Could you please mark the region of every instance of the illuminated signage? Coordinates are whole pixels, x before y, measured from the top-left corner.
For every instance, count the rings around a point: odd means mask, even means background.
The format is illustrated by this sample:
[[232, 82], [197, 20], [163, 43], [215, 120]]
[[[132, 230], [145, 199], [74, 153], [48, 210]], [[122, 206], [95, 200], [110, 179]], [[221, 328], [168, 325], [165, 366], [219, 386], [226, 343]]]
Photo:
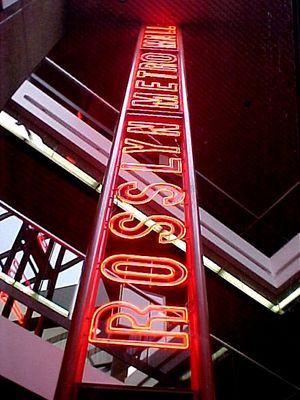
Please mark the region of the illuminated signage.
[[173, 259], [162, 257], [147, 256], [127, 254], [116, 254], [105, 259], [101, 264], [101, 273], [108, 279], [115, 282], [137, 284], [137, 285], [160, 286], [175, 286], [184, 283], [187, 278], [188, 273], [186, 267], [181, 263]]
[[[198, 213], [184, 71], [181, 34], [175, 26], [146, 26], [141, 32], [107, 168], [85, 264], [82, 274], [57, 390], [56, 400], [63, 400], [70, 397], [73, 385], [82, 379], [88, 342], [101, 348], [112, 346], [118, 351], [134, 357], [136, 350], [142, 358], [143, 349], [153, 349], [185, 350], [190, 349], [191, 385], [196, 399], [213, 400], [205, 278], [202, 263]], [[98, 294], [100, 279], [106, 288]], [[174, 244], [186, 247], [186, 251], [182, 252]]]
[[[154, 172], [158, 178], [155, 182], [141, 186], [141, 180], [123, 182], [118, 177], [114, 190], [115, 196], [121, 201], [139, 208], [160, 199], [161, 205], [169, 210], [173, 207], [184, 206], [186, 195], [182, 177], [183, 163], [183, 117], [179, 114], [182, 110], [180, 70], [177, 31], [175, 26], [163, 27], [146, 26], [142, 36], [125, 119], [122, 129], [122, 144], [119, 169], [134, 172], [142, 178], [144, 172]], [[100, 260], [99, 266], [102, 278], [107, 284], [118, 285], [130, 284], [143, 288], [158, 288], [160, 294], [164, 294], [164, 287], [168, 290], [186, 286], [188, 275], [188, 267], [175, 258], [169, 257], [170, 249], [164, 255], [164, 246], [168, 246], [177, 240], [186, 240], [186, 223], [167, 213], [149, 215], [142, 221], [137, 220], [134, 212], [113, 211], [109, 218], [109, 232], [110, 242], [115, 242], [113, 253], [107, 249], [105, 259]], [[135, 304], [117, 299], [100, 306], [95, 310], [91, 325], [89, 340], [92, 344], [107, 345], [126, 345], [124, 346], [186, 349], [189, 345], [188, 322], [188, 308], [180, 304], [149, 305], [141, 309]], [[157, 238], [151, 236], [150, 242], [157, 241], [159, 256], [149, 250], [147, 254], [139, 253], [138, 240], [150, 235], [153, 231], [157, 232]], [[138, 245], [132, 253], [123, 253], [124, 243], [136, 241]], [[123, 240], [117, 253], [118, 244], [115, 239]]]
[[130, 182], [118, 185], [116, 193], [117, 198], [129, 204], [144, 204], [149, 202], [155, 198], [159, 193], [168, 193], [168, 195], [162, 198], [162, 203], [165, 207], [174, 205], [183, 204], [185, 193], [182, 188], [176, 185], [168, 183], [160, 182], [155, 183], [147, 185], [143, 190], [138, 190], [138, 184], [135, 180]]
[[143, 309], [141, 309], [134, 305], [123, 301], [116, 301], [104, 305], [98, 308], [94, 314], [92, 322], [92, 326], [105, 326], [106, 337], [99, 339], [93, 334], [90, 335], [90, 342], [97, 344], [109, 344], [139, 347], [148, 347], [175, 349], [184, 349], [188, 348], [188, 337], [186, 333], [175, 331], [169, 331], [165, 329], [155, 327], [155, 322], [163, 326], [167, 323], [172, 323], [178, 325], [188, 323], [187, 313], [187, 309], [182, 307], [150, 305]]

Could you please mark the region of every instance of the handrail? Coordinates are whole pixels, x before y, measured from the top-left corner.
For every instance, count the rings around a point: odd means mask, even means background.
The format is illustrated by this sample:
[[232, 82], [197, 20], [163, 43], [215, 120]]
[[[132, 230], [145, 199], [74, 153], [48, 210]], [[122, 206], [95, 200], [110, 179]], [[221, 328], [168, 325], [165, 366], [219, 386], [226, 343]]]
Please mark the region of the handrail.
[[[0, 200], [0, 207], [7, 209], [13, 213], [13, 214], [32, 226], [36, 229], [42, 232], [48, 237], [52, 238], [53, 240], [82, 258], [85, 259], [86, 255], [82, 253], [73, 247], [57, 237], [28, 218], [5, 203], [4, 201]], [[161, 304], [151, 297], [146, 294], [141, 290], [134, 285], [130, 283], [127, 283], [123, 285], [125, 286], [133, 291], [137, 294], [144, 298], [148, 301], [150, 301], [154, 304], [158, 305]], [[113, 273], [112, 272], [113, 275], [118, 276]]]
[[4, 201], [0, 200], [0, 207], [2, 207], [10, 211], [16, 216], [23, 220], [25, 222], [32, 226], [46, 235], [46, 236], [51, 238], [56, 242], [70, 251], [79, 256], [83, 258], [85, 258], [85, 254], [79, 251], [59, 238], [31, 220], [4, 202]]
[[45, 60], [50, 64], [69, 78], [79, 86], [85, 90], [104, 104], [117, 114], [119, 115], [120, 111], [113, 106], [93, 91], [88, 87], [81, 82], [68, 72], [49, 58], [45, 56]]
[[[286, 384], [295, 390], [300, 392], [300, 387], [279, 375], [279, 374], [273, 371], [269, 368], [254, 359], [218, 337], [214, 334], [210, 333], [211, 338], [219, 343], [223, 346], [246, 360], [252, 364], [258, 367]], [[6, 204], [4, 201], [0, 200], [0, 206], [9, 211], [22, 220], [32, 226], [36, 229], [42, 232], [47, 236], [52, 238], [58, 243], [72, 252], [77, 255], [85, 259], [85, 254], [79, 251], [65, 242], [54, 235], [19, 212], [12, 207]], [[151, 297], [146, 295], [143, 291], [132, 284], [126, 284], [125, 286], [129, 288], [138, 294], [143, 297], [148, 301], [154, 302], [156, 304], [160, 304]]]
[[232, 351], [248, 361], [253, 364], [267, 372], [271, 375], [275, 377], [288, 385], [296, 390], [300, 392], [300, 387], [289, 381], [270, 369], [259, 362], [250, 357], [241, 351], [237, 349], [223, 340], [214, 335], [214, 334], [210, 333], [210, 337], [215, 340], [221, 344], [226, 348]]
[[92, 122], [103, 131], [109, 133], [112, 137], [113, 133], [113, 130], [107, 127], [95, 118], [93, 117], [83, 109], [77, 105], [45, 81], [34, 73], [32, 73], [30, 77], [32, 78], [38, 83], [46, 89], [57, 97], [75, 110], [78, 111], [84, 116]]

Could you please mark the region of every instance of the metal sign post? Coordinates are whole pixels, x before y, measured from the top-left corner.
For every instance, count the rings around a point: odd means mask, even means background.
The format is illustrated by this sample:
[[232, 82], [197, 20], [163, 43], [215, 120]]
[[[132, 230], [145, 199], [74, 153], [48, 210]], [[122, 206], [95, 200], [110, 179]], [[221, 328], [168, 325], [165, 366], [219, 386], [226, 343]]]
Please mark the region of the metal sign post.
[[[182, 39], [178, 28], [174, 26], [147, 26], [142, 29], [138, 43], [116, 134], [97, 211], [94, 229], [83, 272], [56, 393], [56, 400], [71, 398], [74, 383], [81, 383], [88, 343], [104, 347], [143, 348], [168, 349], [177, 351], [190, 349], [192, 389], [196, 400], [214, 400], [214, 395], [209, 338], [205, 277], [202, 262], [198, 210], [184, 69]], [[146, 290], [163, 299], [161, 304], [135, 304], [133, 296], [125, 298], [123, 289], [132, 284], [142, 290]], [[115, 298], [110, 298], [103, 304], [95, 304], [100, 280], [112, 288]], [[184, 261], [180, 259], [173, 245], [180, 243], [186, 250]], [[113, 203], [114, 198], [126, 208], [121, 212]], [[159, 208], [159, 213], [149, 211]], [[178, 219], [178, 212], [184, 217]]]

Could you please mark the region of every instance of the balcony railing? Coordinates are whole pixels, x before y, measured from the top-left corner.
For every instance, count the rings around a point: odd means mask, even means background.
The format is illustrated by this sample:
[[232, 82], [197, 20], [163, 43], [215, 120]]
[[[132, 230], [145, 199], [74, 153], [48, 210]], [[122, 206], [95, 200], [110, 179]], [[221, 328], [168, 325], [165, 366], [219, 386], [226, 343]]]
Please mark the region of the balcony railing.
[[[1, 314], [14, 322], [53, 343], [63, 347], [65, 343], [84, 260], [84, 255], [0, 200], [0, 264]], [[175, 350], [151, 349], [135, 351], [127, 349], [106, 349], [90, 346], [87, 357], [89, 363], [96, 368], [112, 375], [128, 385], [152, 387], [157, 385], [167, 387], [171, 386], [188, 387], [190, 377], [189, 372], [189, 351], [180, 352]], [[300, 395], [300, 388], [296, 385], [242, 352], [211, 333], [217, 400], [234, 399], [250, 399], [263, 393], [267, 396], [269, 386], [277, 387], [278, 400], [285, 398], [292, 400]], [[145, 303], [160, 304], [163, 299], [158, 299], [130, 284], [125, 284], [120, 294], [120, 299], [136, 296]], [[102, 284], [98, 301], [109, 296]], [[256, 379], [258, 385], [252, 385], [252, 376]]]
[[1, 233], [0, 252], [0, 265], [1, 269], [0, 276], [1, 301], [2, 315], [15, 321], [26, 328], [34, 329], [41, 334], [43, 329], [43, 320], [47, 318], [58, 323], [63, 327], [68, 328], [76, 296], [77, 288], [83, 264], [84, 255], [13, 209], [0, 200], [0, 229]]

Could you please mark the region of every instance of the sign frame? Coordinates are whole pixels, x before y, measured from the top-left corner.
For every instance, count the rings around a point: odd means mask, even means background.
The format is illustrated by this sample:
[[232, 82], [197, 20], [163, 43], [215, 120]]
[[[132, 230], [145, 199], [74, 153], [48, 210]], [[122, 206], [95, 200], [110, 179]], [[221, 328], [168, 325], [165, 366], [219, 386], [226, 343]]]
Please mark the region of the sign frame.
[[[214, 387], [213, 383], [205, 276], [202, 255], [199, 212], [196, 189], [186, 86], [182, 35], [179, 28], [174, 26], [162, 27], [148, 24], [140, 32], [123, 104], [107, 167], [100, 199], [98, 203], [92, 234], [81, 279], [73, 316], [66, 346], [55, 396], [55, 400], [72, 399], [74, 395], [74, 384], [82, 381], [88, 343], [88, 334], [93, 317], [97, 293], [101, 276], [101, 271], [98, 265], [105, 258], [105, 254], [110, 216], [113, 206], [113, 200], [119, 169], [133, 169], [132, 165], [121, 163], [124, 146], [124, 127], [129, 114], [143, 114], [150, 117], [154, 112], [156, 116], [181, 119], [184, 151], [180, 163], [178, 157], [169, 158], [169, 164], [155, 168], [145, 164], [137, 164], [138, 171], [167, 172], [182, 173], [186, 195], [185, 204], [185, 219], [188, 225], [189, 237], [187, 241], [187, 257], [191, 266], [188, 282], [189, 300], [189, 330], [191, 353], [191, 383], [195, 400], [214, 400]], [[175, 77], [174, 68], [168, 63], [169, 71], [161, 71], [151, 56], [154, 48], [159, 55], [176, 54], [178, 61], [177, 77]], [[135, 148], [150, 149], [143, 143], [126, 141], [128, 153]], [[158, 80], [151, 82], [140, 79], [146, 76], [152, 74]], [[171, 82], [166, 82], [162, 75], [166, 75]], [[149, 73], [151, 65], [155, 67]], [[172, 91], [177, 94], [164, 93]], [[178, 168], [183, 162], [183, 168]], [[151, 88], [151, 92], [144, 91]]]

